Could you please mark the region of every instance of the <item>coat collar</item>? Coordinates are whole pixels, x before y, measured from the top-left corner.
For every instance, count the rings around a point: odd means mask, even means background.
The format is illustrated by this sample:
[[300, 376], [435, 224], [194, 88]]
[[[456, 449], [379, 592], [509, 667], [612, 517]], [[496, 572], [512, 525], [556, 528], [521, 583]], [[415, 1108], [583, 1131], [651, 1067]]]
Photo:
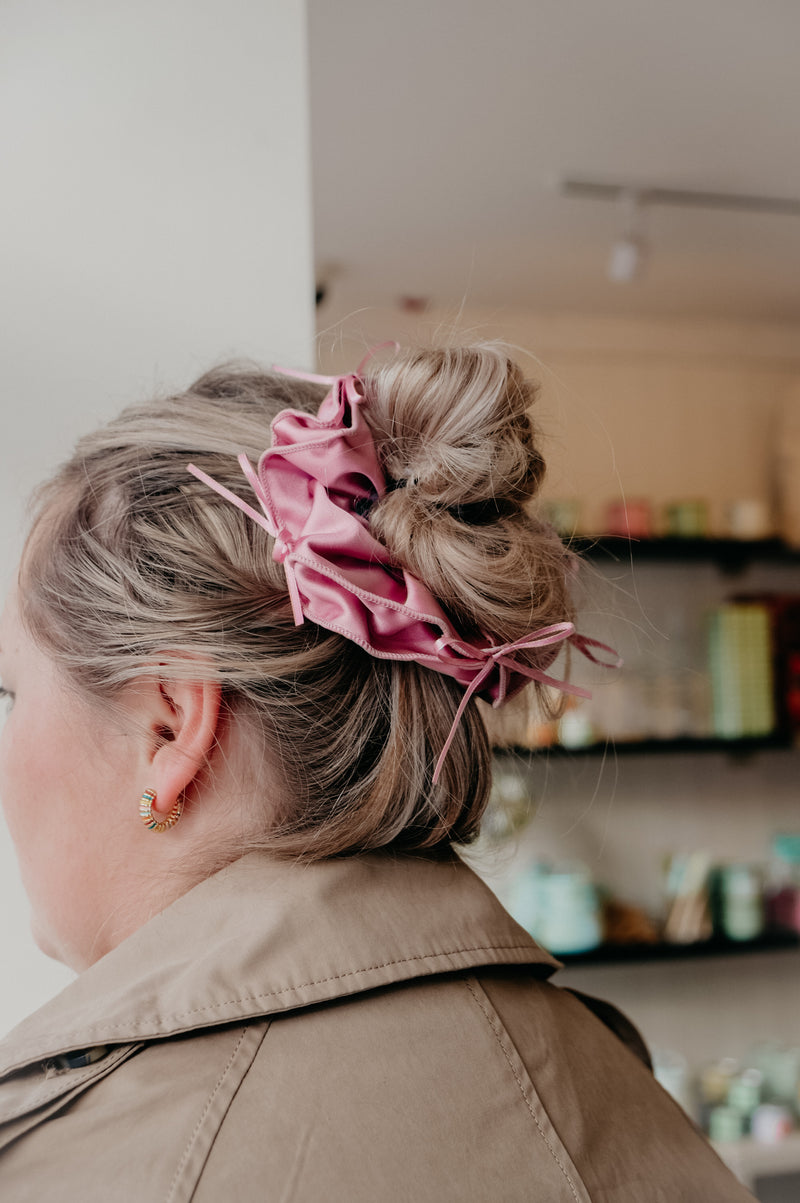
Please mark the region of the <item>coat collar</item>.
[[422, 976], [499, 964], [535, 965], [540, 976], [549, 976], [558, 966], [502, 908], [490, 890], [459, 860], [436, 862], [424, 858], [371, 855], [305, 864], [281, 862], [253, 852], [196, 886], [82, 974], [63, 991], [12, 1031], [0, 1045], [0, 1079], [36, 1062], [77, 1050], [162, 1038], [211, 1026], [276, 1014]]

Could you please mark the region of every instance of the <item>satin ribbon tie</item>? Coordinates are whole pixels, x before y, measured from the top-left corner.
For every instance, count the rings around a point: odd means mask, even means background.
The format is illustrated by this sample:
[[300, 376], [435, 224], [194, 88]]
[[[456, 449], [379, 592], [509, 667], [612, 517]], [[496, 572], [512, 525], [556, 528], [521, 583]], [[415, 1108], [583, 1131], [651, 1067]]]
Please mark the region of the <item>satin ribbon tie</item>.
[[[515, 652], [547, 647], [564, 642], [569, 642], [591, 661], [604, 667], [619, 667], [622, 663], [615, 651], [607, 645], [578, 633], [572, 622], [563, 622], [546, 627], [530, 633], [513, 642], [485, 648], [480, 654], [486, 660], [467, 686], [445, 743], [439, 755], [432, 779], [434, 784], [438, 781], [443, 764], [467, 705], [474, 694], [479, 694], [494, 670], [498, 673], [497, 687], [491, 703], [495, 709], [507, 700], [510, 674], [515, 673], [539, 682], [569, 695], [589, 699], [593, 696], [589, 690], [550, 676], [542, 670], [511, 658]], [[614, 658], [609, 664], [596, 658], [590, 650], [590, 646], [601, 649]]]

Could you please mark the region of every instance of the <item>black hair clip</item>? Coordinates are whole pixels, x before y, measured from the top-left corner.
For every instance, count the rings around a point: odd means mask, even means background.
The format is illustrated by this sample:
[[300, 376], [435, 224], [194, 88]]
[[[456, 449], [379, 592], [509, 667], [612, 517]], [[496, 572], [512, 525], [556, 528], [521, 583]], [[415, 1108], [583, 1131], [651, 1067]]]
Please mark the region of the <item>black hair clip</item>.
[[368, 518], [370, 511], [379, 498], [377, 492], [373, 491], [368, 496], [362, 497], [357, 497], [352, 500], [352, 510], [359, 516], [363, 518]]
[[514, 506], [508, 502], [499, 501], [493, 498], [480, 501], [447, 507], [448, 512], [459, 521], [471, 525], [484, 525], [495, 522], [504, 517], [510, 516], [514, 511]]

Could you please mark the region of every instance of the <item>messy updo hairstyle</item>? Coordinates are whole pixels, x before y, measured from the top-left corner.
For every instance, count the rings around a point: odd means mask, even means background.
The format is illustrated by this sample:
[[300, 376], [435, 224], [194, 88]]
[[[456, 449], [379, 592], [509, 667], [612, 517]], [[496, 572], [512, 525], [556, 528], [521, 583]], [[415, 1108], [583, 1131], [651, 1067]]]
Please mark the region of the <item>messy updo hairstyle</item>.
[[[316, 413], [325, 388], [244, 365], [227, 365], [207, 372], [184, 393], [132, 408], [79, 442], [73, 456], [41, 490], [22, 568], [22, 616], [29, 633], [83, 695], [106, 706], [124, 685], [147, 674], [213, 678], [222, 686], [223, 714], [245, 749], [252, 796], [264, 802], [238, 853], [262, 847], [278, 855], [313, 859], [384, 848], [440, 854], [475, 837], [490, 788], [490, 751], [484, 723], [474, 700], [467, 707], [435, 786], [432, 773], [464, 691], [453, 679], [417, 664], [374, 659], [359, 646], [308, 621], [295, 627], [283, 567], [272, 559], [273, 539], [249, 518], [186, 471], [190, 460], [239, 496], [250, 495], [235, 456], [244, 450], [254, 463], [268, 444], [270, 421], [286, 406]], [[366, 365], [364, 407], [389, 488], [367, 515], [371, 529], [397, 563], [426, 583], [465, 638], [495, 646], [572, 616], [567, 590], [569, 555], [553, 532], [531, 516], [528, 505], [542, 482], [544, 466], [529, 415], [535, 392], [501, 346], [492, 344], [433, 350], [404, 350]]]

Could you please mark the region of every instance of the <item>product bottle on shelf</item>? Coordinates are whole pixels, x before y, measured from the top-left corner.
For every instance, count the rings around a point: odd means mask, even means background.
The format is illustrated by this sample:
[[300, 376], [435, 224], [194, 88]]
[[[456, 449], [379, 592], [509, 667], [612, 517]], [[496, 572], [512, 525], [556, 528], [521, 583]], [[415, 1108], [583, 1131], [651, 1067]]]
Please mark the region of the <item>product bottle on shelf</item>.
[[766, 894], [768, 920], [771, 926], [800, 933], [800, 834], [779, 834], [773, 838]]

